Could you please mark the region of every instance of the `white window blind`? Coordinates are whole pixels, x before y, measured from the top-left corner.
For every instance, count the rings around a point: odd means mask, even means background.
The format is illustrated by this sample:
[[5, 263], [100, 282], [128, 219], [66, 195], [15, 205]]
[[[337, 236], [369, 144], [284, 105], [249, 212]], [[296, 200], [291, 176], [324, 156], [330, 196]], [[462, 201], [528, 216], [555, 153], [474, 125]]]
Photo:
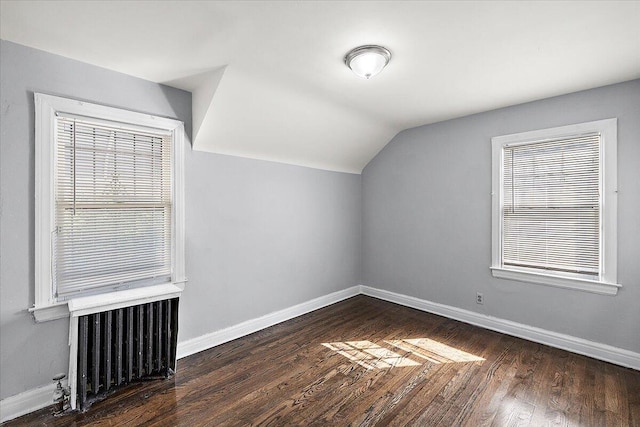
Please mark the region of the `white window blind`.
[[576, 136], [521, 144], [505, 145], [503, 154], [502, 265], [507, 266], [529, 268], [574, 274], [598, 280], [601, 270], [601, 220], [600, 134], [596, 132]]
[[52, 273], [56, 297], [63, 299], [77, 293], [138, 283], [170, 281], [171, 277], [172, 213], [172, 164], [171, 133], [166, 131], [124, 127], [118, 124], [74, 117], [57, 116], [56, 120], [55, 209], [55, 229], [52, 241], [53, 249]]

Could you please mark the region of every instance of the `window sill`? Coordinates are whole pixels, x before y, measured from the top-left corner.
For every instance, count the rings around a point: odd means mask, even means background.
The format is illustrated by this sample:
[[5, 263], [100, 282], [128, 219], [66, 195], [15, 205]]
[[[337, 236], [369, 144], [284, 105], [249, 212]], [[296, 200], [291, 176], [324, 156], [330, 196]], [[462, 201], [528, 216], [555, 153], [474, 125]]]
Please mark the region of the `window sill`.
[[98, 312], [107, 311], [130, 306], [153, 302], [181, 296], [182, 289], [174, 284], [161, 284], [163, 285], [148, 286], [109, 293], [83, 297], [75, 298], [68, 301], [69, 311], [73, 317], [76, 317]]
[[74, 298], [67, 301], [45, 306], [29, 308], [37, 323], [69, 317], [70, 314], [75, 317], [93, 313], [112, 310], [120, 308], [163, 300], [178, 297], [180, 297], [184, 287], [183, 283], [157, 285], [119, 291], [83, 297]]
[[538, 273], [520, 271], [496, 267], [491, 267], [492, 275], [495, 277], [520, 281], [568, 289], [578, 290], [588, 292], [606, 295], [617, 295], [618, 289], [622, 287], [618, 284], [582, 279], [561, 277]]
[[67, 302], [63, 302], [50, 305], [29, 308], [28, 311], [33, 315], [36, 322], [40, 323], [69, 317], [69, 311]]

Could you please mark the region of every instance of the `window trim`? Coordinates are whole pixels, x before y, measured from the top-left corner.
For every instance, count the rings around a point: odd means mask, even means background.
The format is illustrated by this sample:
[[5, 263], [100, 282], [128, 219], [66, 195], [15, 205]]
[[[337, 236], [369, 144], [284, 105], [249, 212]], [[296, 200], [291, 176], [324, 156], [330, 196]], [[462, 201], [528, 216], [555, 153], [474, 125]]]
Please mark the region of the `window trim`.
[[[617, 283], [617, 118], [606, 119], [545, 129], [492, 137], [492, 261], [490, 269], [494, 277], [502, 278], [551, 286], [608, 295], [616, 295], [621, 285]], [[601, 206], [601, 268], [602, 272], [600, 280], [594, 280], [575, 278], [547, 272], [530, 271], [502, 265], [502, 218], [503, 196], [502, 192], [503, 182], [503, 149], [505, 145], [522, 144], [566, 137], [597, 131], [601, 136], [600, 159], [601, 177], [603, 190]]]
[[[55, 182], [53, 162], [55, 161], [55, 122], [57, 113], [63, 113], [157, 129], [171, 132], [173, 143], [173, 170], [172, 183], [173, 187], [172, 272], [171, 282], [181, 293], [186, 282], [185, 264], [184, 157], [184, 123], [178, 120], [55, 96], [38, 93], [34, 93], [35, 113], [35, 305], [28, 310], [32, 312], [37, 322], [52, 320], [69, 316], [68, 301], [57, 301], [54, 293], [51, 269], [52, 261], [52, 231], [55, 227], [54, 208], [54, 188]], [[133, 293], [133, 304], [141, 294], [146, 299], [165, 288], [160, 285], [146, 286], [141, 293]], [[113, 291], [100, 294], [106, 306], [112, 301], [122, 299], [121, 291]]]

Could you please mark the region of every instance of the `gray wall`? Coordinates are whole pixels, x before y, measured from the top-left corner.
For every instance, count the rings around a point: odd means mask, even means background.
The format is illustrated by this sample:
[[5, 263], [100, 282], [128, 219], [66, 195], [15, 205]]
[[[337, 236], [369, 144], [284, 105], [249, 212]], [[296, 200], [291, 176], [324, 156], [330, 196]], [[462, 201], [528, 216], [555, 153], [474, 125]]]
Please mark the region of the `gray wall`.
[[191, 152], [187, 156], [187, 263], [188, 287], [182, 300], [180, 326], [180, 339], [188, 339], [355, 285], [360, 283], [361, 223], [360, 175], [339, 173], [236, 157]]
[[[363, 284], [595, 341], [634, 351], [640, 351], [640, 80], [624, 83], [539, 101], [402, 131], [368, 165], [362, 174], [363, 195]], [[618, 282], [624, 286], [617, 296], [605, 296], [495, 278], [490, 275], [491, 251], [491, 137], [612, 117], [618, 117]], [[484, 293], [485, 305], [475, 304], [476, 291]]]
[[[198, 336], [359, 283], [361, 231], [360, 176], [191, 151], [186, 148], [186, 185], [187, 273], [189, 280], [181, 304], [179, 341]], [[8, 42], [0, 41], [0, 96], [1, 100], [0, 183], [0, 399], [49, 383], [55, 373], [66, 372], [68, 364], [68, 319], [36, 324], [26, 310], [34, 304], [34, 91], [79, 99], [184, 120], [189, 134], [191, 125], [191, 95], [185, 92]]]

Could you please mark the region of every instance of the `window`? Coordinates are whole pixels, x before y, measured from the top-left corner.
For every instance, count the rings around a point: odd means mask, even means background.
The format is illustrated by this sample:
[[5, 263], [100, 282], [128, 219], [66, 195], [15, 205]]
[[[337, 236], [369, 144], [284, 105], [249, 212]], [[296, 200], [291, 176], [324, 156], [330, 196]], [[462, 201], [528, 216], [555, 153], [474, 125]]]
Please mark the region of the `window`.
[[616, 229], [617, 185], [616, 181], [617, 119], [607, 119], [598, 121], [492, 138], [493, 209], [492, 216], [492, 274], [499, 277], [606, 294], [616, 294], [618, 289], [616, 270]]
[[160, 284], [184, 284], [184, 247], [182, 162], [184, 137], [184, 126], [179, 121], [51, 96], [35, 94], [36, 114], [36, 303], [33, 310], [38, 321], [61, 317], [68, 314], [65, 304], [69, 299], [98, 294], [107, 301], [116, 291], [144, 288], [143, 295], [151, 296]]

